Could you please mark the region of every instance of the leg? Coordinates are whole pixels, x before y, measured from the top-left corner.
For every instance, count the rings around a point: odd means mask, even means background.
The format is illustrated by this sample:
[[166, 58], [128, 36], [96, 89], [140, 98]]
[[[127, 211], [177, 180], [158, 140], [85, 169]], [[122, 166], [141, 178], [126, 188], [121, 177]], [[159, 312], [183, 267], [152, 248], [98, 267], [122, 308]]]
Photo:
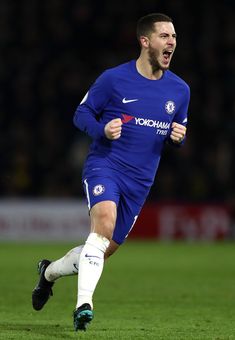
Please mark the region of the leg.
[[[69, 251], [61, 258], [57, 260], [51, 262], [46, 269], [44, 274], [47, 281], [51, 282], [55, 282], [58, 279], [65, 276], [76, 275], [78, 274], [78, 271], [80, 255], [84, 245], [82, 245], [74, 248]], [[110, 241], [110, 245], [108, 248], [105, 253], [105, 260], [110, 256], [118, 249], [119, 245], [115, 242], [112, 240]]]
[[52, 290], [55, 280], [63, 276], [72, 275], [78, 273], [78, 262], [83, 246], [79, 246], [72, 249], [63, 257], [56, 261], [52, 262], [46, 259], [40, 261], [38, 265], [39, 281], [35, 288], [33, 289], [32, 296], [32, 304], [34, 309], [38, 311], [42, 309], [48, 300], [53, 294]]
[[[46, 303], [48, 301], [49, 297], [53, 295], [52, 290], [55, 280], [61, 277], [71, 275], [78, 275], [78, 270], [80, 255], [83, 248], [83, 244], [70, 250], [66, 255], [59, 259], [50, 263], [50, 260], [43, 260], [39, 262], [38, 269], [40, 275], [39, 282], [33, 291], [32, 296], [32, 300], [33, 308], [38, 311], [42, 309]], [[106, 251], [104, 256], [105, 260], [110, 256], [118, 249], [119, 245], [111, 240], [110, 244]]]
[[80, 307], [83, 303], [88, 303], [92, 306], [92, 296], [96, 286], [102, 273], [104, 261], [104, 255], [109, 247], [109, 252], [113, 250], [114, 245], [110, 246], [110, 243], [115, 225], [116, 219], [116, 204], [111, 201], [104, 201], [98, 203], [93, 206], [90, 212], [91, 222], [91, 232], [84, 246], [80, 256], [79, 267], [78, 296], [76, 308]]
[[94, 205], [90, 211], [91, 223], [91, 232], [84, 246], [80, 256], [79, 267], [78, 293], [77, 300], [76, 309], [74, 312], [74, 324], [75, 330], [85, 330], [87, 324], [93, 319], [93, 311], [92, 313], [93, 305], [92, 298], [97, 284], [102, 274], [105, 256], [105, 252], [109, 257], [117, 248], [114, 241], [110, 246], [111, 240], [116, 221], [116, 204], [112, 201], [103, 201]]
[[[78, 270], [80, 255], [84, 245], [81, 245], [70, 250], [66, 255], [59, 259], [55, 261], [51, 262], [48, 260], [43, 260], [39, 262], [38, 269], [40, 275], [38, 283], [33, 291], [32, 296], [32, 304], [34, 309], [38, 311], [42, 309], [52, 294], [53, 296], [52, 290], [55, 280], [61, 277], [71, 275], [78, 275]], [[111, 240], [110, 244], [106, 251], [104, 255], [105, 260], [110, 256], [118, 249], [119, 245], [115, 242]]]
[[46, 269], [45, 272], [45, 277], [47, 281], [52, 282], [53, 282], [59, 278], [65, 276], [74, 275], [78, 274], [78, 265], [81, 252], [83, 248], [83, 245], [74, 248], [69, 251], [66, 255], [59, 259], [50, 263]]
[[[80, 257], [79, 268], [78, 296], [76, 308], [74, 312], [74, 324], [75, 330], [86, 330], [86, 326], [93, 319], [93, 310], [92, 297], [103, 270], [104, 259], [109, 257], [113, 252], [117, 250], [118, 245], [122, 244], [134, 225], [145, 199], [147, 193], [150, 189], [140, 186], [136, 188], [135, 181], [130, 185], [130, 178], [127, 183], [120, 181], [118, 186], [113, 182], [106, 178], [100, 183], [100, 178], [94, 181], [90, 181], [85, 180], [88, 205], [93, 207], [90, 211], [91, 221], [91, 233], [87, 240]], [[133, 191], [136, 196], [133, 200]], [[125, 194], [128, 189], [130, 194]], [[100, 192], [95, 191], [98, 187]]]

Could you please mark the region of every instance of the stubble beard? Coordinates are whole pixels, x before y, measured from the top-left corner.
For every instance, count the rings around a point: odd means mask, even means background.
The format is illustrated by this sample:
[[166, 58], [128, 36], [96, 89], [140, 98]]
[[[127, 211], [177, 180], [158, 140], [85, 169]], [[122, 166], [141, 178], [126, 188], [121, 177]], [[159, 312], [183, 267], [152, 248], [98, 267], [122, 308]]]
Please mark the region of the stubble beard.
[[158, 55], [159, 57], [159, 52], [155, 51], [157, 50], [155, 49], [150, 46], [148, 51], [149, 59], [148, 59], [150, 64], [152, 68], [152, 72], [153, 74], [159, 71], [160, 70], [164, 72], [165, 71], [170, 67], [165, 67], [161, 66], [157, 59]]

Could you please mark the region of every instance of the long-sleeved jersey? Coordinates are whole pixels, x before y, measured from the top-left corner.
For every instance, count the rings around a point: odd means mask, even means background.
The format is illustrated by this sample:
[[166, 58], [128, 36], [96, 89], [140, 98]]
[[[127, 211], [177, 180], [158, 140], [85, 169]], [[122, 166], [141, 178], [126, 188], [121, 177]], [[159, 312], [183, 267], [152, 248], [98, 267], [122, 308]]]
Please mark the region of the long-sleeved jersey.
[[[173, 121], [186, 126], [187, 122], [187, 114], [190, 97], [190, 90], [188, 85], [179, 77], [169, 70], [165, 71], [159, 80], [150, 80], [139, 74], [136, 68], [136, 60], [132, 61], [107, 70], [100, 75], [91, 87], [78, 107], [74, 116], [74, 124], [81, 130], [86, 132], [93, 140], [84, 168], [84, 176], [95, 170], [105, 173], [106, 169], [112, 169], [148, 186], [152, 185], [160, 161], [162, 149], [166, 141], [170, 139], [171, 125]], [[121, 136], [118, 140], [107, 140], [104, 131], [104, 126], [114, 118], [120, 118], [123, 122]]]

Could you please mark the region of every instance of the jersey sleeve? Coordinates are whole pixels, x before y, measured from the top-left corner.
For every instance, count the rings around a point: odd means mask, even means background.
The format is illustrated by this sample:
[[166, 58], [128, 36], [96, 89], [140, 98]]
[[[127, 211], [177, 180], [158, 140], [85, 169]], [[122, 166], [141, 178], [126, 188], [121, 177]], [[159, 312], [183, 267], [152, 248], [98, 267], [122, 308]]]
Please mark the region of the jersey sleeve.
[[184, 89], [186, 90], [185, 92], [184, 99], [174, 118], [174, 122], [176, 122], [185, 126], [187, 126], [188, 114], [188, 110], [190, 98], [190, 90], [188, 86]]
[[[187, 127], [188, 119], [188, 110], [190, 99], [190, 89], [188, 85], [186, 85], [185, 90], [184, 99], [181, 105], [177, 111], [173, 120], [173, 122], [174, 122], [178, 123]], [[186, 135], [185, 137], [181, 143], [174, 143], [170, 137], [168, 137], [168, 143], [174, 146], [180, 146], [184, 144], [186, 139]]]
[[105, 125], [99, 122], [99, 118], [103, 110], [110, 98], [111, 88], [110, 76], [106, 70], [105, 72], [100, 75], [95, 82], [91, 87], [77, 108], [74, 115], [73, 120], [74, 125], [82, 131], [88, 134], [91, 138], [96, 139], [103, 137], [105, 137], [104, 128]]

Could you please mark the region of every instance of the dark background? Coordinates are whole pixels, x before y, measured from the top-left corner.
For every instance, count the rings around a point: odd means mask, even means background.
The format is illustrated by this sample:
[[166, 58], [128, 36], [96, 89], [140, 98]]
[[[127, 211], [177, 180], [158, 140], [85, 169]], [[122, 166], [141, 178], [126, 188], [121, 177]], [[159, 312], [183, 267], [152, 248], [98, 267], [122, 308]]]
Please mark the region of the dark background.
[[168, 146], [164, 150], [157, 178], [149, 199], [154, 200], [175, 200], [187, 202], [229, 202], [234, 199], [234, 182], [235, 164], [234, 160], [235, 128], [235, 15], [233, 1], [204, 1], [194, 2], [181, 0], [155, 1], [148, 0], [138, 1], [120, 1], [26, 0], [18, 1], [0, 0], [0, 74], [1, 88], [0, 101], [1, 105], [0, 120], [1, 131], [0, 138], [0, 154], [1, 168], [0, 187], [1, 197], [41, 198], [76, 197], [82, 196], [81, 171], [84, 159], [87, 152], [90, 139], [73, 126], [72, 119], [75, 110], [93, 81], [105, 69], [138, 57], [139, 49], [135, 36], [135, 26], [139, 17], [152, 12], [163, 12], [172, 17], [178, 37], [178, 45], [170, 69], [183, 78], [191, 87], [191, 100], [189, 112], [188, 138], [185, 146], [179, 150], [175, 150]]

